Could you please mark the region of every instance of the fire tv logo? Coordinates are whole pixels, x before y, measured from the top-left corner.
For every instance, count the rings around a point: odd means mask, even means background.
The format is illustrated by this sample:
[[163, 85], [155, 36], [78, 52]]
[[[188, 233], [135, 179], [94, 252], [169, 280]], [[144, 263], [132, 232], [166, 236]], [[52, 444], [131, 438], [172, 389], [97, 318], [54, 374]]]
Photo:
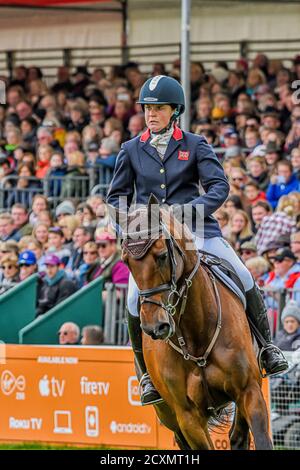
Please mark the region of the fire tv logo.
[[136, 376], [130, 376], [128, 380], [128, 399], [129, 403], [133, 406], [141, 406], [140, 396], [139, 391], [139, 381], [138, 381]]

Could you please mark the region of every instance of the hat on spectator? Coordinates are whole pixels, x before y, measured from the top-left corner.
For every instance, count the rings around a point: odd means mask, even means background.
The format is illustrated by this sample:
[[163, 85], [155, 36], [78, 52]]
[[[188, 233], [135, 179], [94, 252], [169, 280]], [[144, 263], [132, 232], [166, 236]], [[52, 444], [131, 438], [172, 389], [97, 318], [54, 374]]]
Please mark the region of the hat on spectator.
[[283, 310], [281, 316], [281, 321], [283, 324], [284, 320], [288, 317], [292, 317], [295, 318], [298, 322], [300, 325], [300, 308], [295, 300], [290, 300], [286, 305]]
[[224, 158], [232, 158], [240, 156], [243, 154], [242, 149], [241, 147], [237, 146], [231, 146], [227, 148], [224, 154]]
[[269, 141], [266, 146], [266, 149], [265, 153], [279, 153], [281, 151], [279, 147], [278, 147], [276, 142], [274, 141]]
[[91, 141], [88, 145], [88, 151], [91, 152], [98, 152], [99, 148], [99, 146], [97, 142], [93, 141]]
[[20, 253], [18, 260], [18, 264], [21, 265], [32, 265], [36, 264], [37, 261], [34, 252], [33, 252], [29, 250], [25, 250], [24, 252]]
[[259, 145], [258, 145], [254, 148], [249, 156], [258, 156], [265, 157], [266, 151], [266, 146], [263, 144]]
[[257, 250], [256, 244], [252, 241], [247, 241], [243, 243], [242, 243], [240, 247], [241, 252], [243, 250], [247, 250], [251, 251], [256, 252]]
[[279, 118], [279, 113], [277, 109], [271, 106], [267, 106], [263, 111], [262, 113], [262, 117], [266, 117], [269, 116]]
[[278, 261], [282, 261], [284, 258], [288, 258], [295, 261], [297, 260], [296, 256], [293, 253], [289, 248], [281, 248], [277, 250], [274, 257], [273, 258]]
[[113, 138], [109, 137], [105, 138], [103, 138], [101, 142], [101, 148], [104, 149], [110, 153], [118, 153], [120, 149], [119, 145]]
[[277, 250], [284, 247], [284, 243], [279, 241], [280, 240], [274, 240], [269, 242], [261, 253], [262, 255], [267, 253], [268, 251]]
[[97, 235], [96, 239], [96, 243], [99, 244], [112, 242], [116, 242], [117, 240], [116, 235], [111, 233], [107, 231], [103, 231], [103, 232], [98, 235]]
[[238, 134], [234, 128], [230, 128], [224, 133], [224, 137], [238, 137]]
[[56, 217], [60, 216], [61, 215], [74, 215], [75, 213], [75, 208], [72, 202], [67, 200], [65, 201], [64, 201], [57, 206], [55, 213]]
[[48, 232], [49, 233], [53, 233], [58, 234], [62, 237], [64, 237], [64, 234], [62, 228], [58, 226], [53, 226], [55, 227], [49, 227]]
[[52, 254], [47, 254], [45, 257], [44, 264], [47, 265], [56, 266], [60, 265], [61, 261], [59, 257], [54, 254], [50, 253]]

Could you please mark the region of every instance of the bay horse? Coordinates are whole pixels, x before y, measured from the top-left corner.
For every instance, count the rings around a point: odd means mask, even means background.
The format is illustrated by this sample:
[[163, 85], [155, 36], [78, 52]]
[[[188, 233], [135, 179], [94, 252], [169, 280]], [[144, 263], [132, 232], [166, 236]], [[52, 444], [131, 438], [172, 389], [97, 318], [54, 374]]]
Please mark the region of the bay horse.
[[[241, 301], [206, 268], [194, 243], [192, 233], [167, 210], [160, 208], [157, 224], [157, 236], [137, 241], [138, 231], [123, 233], [122, 259], [128, 266], [139, 289], [140, 317], [143, 334], [143, 351], [147, 368], [154, 385], [165, 402], [155, 406], [157, 414], [163, 424], [174, 432], [176, 441], [181, 449], [205, 450], [214, 449], [209, 432], [209, 424], [212, 418], [231, 403], [235, 404], [234, 420], [229, 434], [231, 449], [248, 449], [251, 429], [256, 450], [272, 449], [272, 443], [268, 431], [268, 414], [261, 388], [261, 378], [248, 321]], [[136, 210], [129, 216], [132, 221], [135, 217], [150, 219], [152, 206], [159, 203], [152, 195], [144, 211]], [[187, 242], [192, 249], [186, 249]]]

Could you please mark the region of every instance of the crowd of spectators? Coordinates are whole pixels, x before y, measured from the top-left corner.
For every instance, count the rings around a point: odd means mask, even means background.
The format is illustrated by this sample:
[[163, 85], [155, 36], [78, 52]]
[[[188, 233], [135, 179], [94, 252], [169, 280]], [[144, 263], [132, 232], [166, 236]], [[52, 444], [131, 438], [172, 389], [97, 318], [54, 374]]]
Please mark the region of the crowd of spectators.
[[[91, 186], [76, 188], [77, 182], [91, 171], [103, 188], [109, 186], [120, 145], [125, 141], [142, 133], [145, 125], [142, 109], [136, 102], [141, 87], [149, 75], [142, 73], [137, 63], [130, 62], [124, 66], [113, 66], [108, 72], [100, 68], [91, 71], [85, 66], [78, 67], [72, 75], [68, 67], [59, 67], [55, 84], [47, 86], [40, 68], [19, 66], [15, 68], [13, 78], [7, 80], [7, 104], [0, 106], [0, 195], [5, 193], [0, 221], [0, 241], [1, 289], [5, 290], [7, 284], [20, 282], [36, 270], [41, 276], [37, 314], [42, 314], [72, 293], [102, 274], [113, 283], [127, 283], [129, 271], [120, 259], [117, 238], [110, 224], [105, 201], [105, 192], [89, 194]], [[300, 76], [300, 55], [295, 57], [289, 67], [278, 60], [272, 60], [260, 53], [251, 62], [240, 58], [231, 69], [225, 61], [216, 62], [209, 72], [199, 61], [191, 63], [191, 130], [206, 137], [222, 163], [230, 183], [230, 194], [224, 205], [215, 213], [225, 237], [239, 254], [260, 286], [268, 290], [266, 300], [275, 333], [280, 300], [277, 292], [288, 288], [288, 300], [293, 300], [300, 306], [300, 102], [296, 86]], [[163, 63], [154, 63], [151, 75], [168, 74], [180, 80], [180, 65], [177, 59], [167, 71]], [[48, 180], [47, 197], [41, 193], [41, 185]]]

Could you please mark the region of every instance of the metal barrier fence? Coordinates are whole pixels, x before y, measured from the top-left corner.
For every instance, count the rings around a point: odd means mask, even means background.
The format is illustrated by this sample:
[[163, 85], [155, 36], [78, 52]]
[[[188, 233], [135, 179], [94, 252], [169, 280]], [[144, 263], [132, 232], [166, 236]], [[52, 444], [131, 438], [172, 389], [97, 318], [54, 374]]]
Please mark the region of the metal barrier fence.
[[127, 328], [126, 309], [126, 304], [128, 285], [120, 284], [105, 283], [105, 289], [107, 294], [105, 302], [104, 325], [104, 335], [106, 343], [117, 345], [127, 345], [129, 341], [129, 337]]
[[33, 197], [37, 194], [42, 194], [46, 196], [52, 208], [54, 208], [66, 198], [73, 199], [77, 202], [83, 202], [92, 193], [106, 195], [112, 176], [112, 169], [100, 166], [96, 166], [85, 169], [83, 174], [79, 176], [73, 176], [69, 175], [61, 176], [47, 176], [43, 179], [32, 177], [22, 177], [22, 181], [27, 180], [28, 185], [25, 187], [20, 187], [20, 177], [16, 175], [10, 175], [3, 178], [0, 184], [0, 209], [8, 209], [16, 202], [21, 203], [30, 208], [32, 203]]
[[300, 350], [293, 352], [285, 352], [286, 357], [290, 363], [290, 367], [287, 373], [276, 376], [270, 378], [271, 406], [271, 422], [274, 446], [279, 449], [296, 450], [300, 450]]

